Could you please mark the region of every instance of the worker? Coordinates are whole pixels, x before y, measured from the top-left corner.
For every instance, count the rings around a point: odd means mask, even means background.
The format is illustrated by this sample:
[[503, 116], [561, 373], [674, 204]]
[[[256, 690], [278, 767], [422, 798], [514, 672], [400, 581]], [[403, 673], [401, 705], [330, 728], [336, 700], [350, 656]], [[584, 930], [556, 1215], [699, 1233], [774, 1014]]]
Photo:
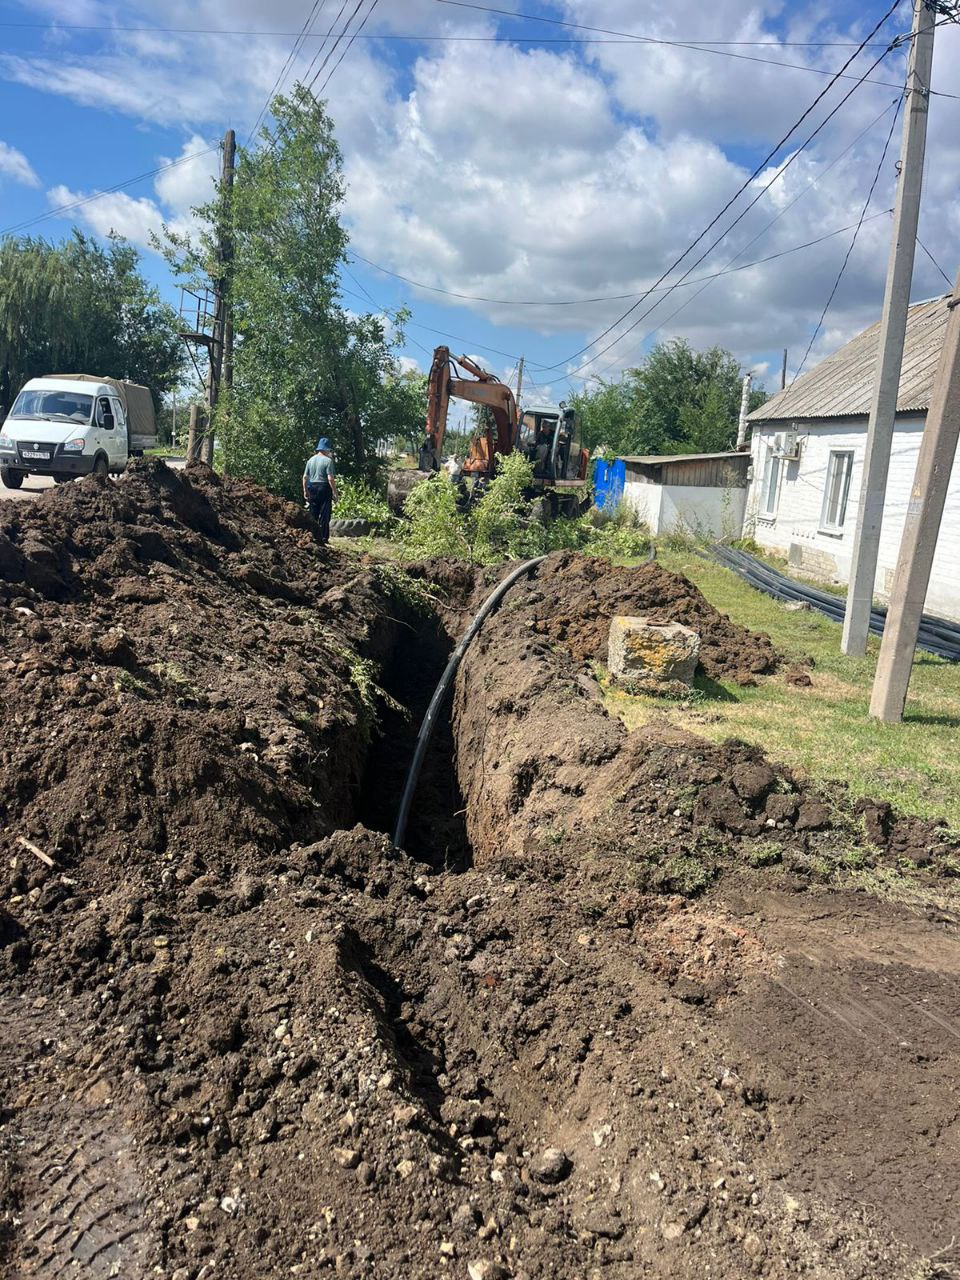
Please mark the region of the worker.
[[329, 438], [321, 437], [317, 443], [315, 452], [307, 461], [303, 475], [303, 495], [311, 514], [319, 525], [319, 541], [322, 546], [329, 542], [332, 505], [336, 498], [335, 467]]

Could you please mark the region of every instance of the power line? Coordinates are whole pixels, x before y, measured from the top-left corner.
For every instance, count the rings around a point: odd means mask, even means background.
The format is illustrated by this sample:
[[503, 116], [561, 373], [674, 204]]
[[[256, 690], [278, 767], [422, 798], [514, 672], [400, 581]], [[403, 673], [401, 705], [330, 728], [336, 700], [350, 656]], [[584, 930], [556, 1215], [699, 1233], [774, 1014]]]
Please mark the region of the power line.
[[[753, 55], [739, 54], [720, 47], [723, 42], [675, 41], [636, 36], [589, 38], [505, 36], [459, 36], [380, 34], [361, 35], [353, 38], [374, 41], [401, 41], [431, 43], [492, 43], [571, 46], [648, 44], [680, 48], [825, 76], [837, 75], [831, 69]], [[258, 36], [277, 38], [288, 33], [278, 32], [186, 28], [82, 27], [75, 29], [172, 34]], [[798, 47], [823, 48], [850, 48], [854, 42], [758, 42], [725, 42], [732, 45], [778, 48]], [[960, 102], [960, 95], [930, 88], [929, 95]], [[19, 57], [44, 57], [47, 51], [17, 52]], [[885, 87], [897, 87], [895, 82], [869, 79], [867, 83]], [[103, 56], [99, 53], [73, 53], [74, 58]], [[879, 47], [879, 42], [870, 42], [862, 48]], [[855, 79], [853, 74], [841, 73], [840, 78]], [[317, 62], [315, 55], [307, 74]], [[0, 24], [0, 29], [6, 25], [26, 25], [30, 24]], [[440, 0], [452, 4], [454, 0]]]
[[317, 93], [318, 98], [322, 96], [326, 90], [332, 77], [344, 59], [376, 7], [380, 0], [371, 0], [370, 6], [360, 23], [351, 37], [336, 63], [332, 67]]
[[894, 115], [883, 149], [856, 227], [834, 282], [803, 357], [791, 382], [799, 377], [821, 330], [823, 323], [841, 282], [854, 249], [882, 170], [899, 112], [900, 103]]
[[11, 234], [42, 221], [80, 207], [173, 168], [219, 150], [219, 143], [210, 146], [205, 149], [180, 158], [128, 179], [86, 197], [52, 208], [44, 213], [5, 228], [0, 229], [0, 236]]
[[[360, 8], [363, 0], [357, 0], [357, 3], [341, 29], [334, 38], [316, 72], [309, 81], [308, 88], [312, 90], [313, 86], [328, 64], [333, 55], [339, 46], [350, 25]], [[331, 32], [346, 8], [348, 0], [344, 0], [331, 27]], [[306, 74], [309, 75], [309, 68]], [[306, 84], [306, 75], [304, 80]]]
[[[303, 82], [306, 82], [322, 52], [327, 41], [341, 17], [349, 0], [342, 0], [341, 5], [329, 28], [323, 37], [310, 63], [307, 67], [303, 77]], [[325, 65], [336, 42], [336, 40], [324, 60], [323, 65]]]
[[275, 97], [288, 70], [302, 46], [308, 32], [311, 28], [316, 17], [325, 5], [326, 0], [314, 0], [313, 4], [278, 76], [248, 135], [246, 145], [249, 146], [259, 126]]
[[[409, 283], [421, 288], [459, 299], [483, 302], [495, 305], [538, 306], [569, 306], [608, 301], [620, 301], [644, 295], [637, 292], [627, 294], [609, 295], [563, 301], [541, 302], [522, 300], [493, 299], [474, 295], [465, 295], [434, 286], [427, 285], [381, 267], [351, 250], [353, 258], [404, 282]], [[727, 267], [712, 273], [686, 280], [674, 287], [689, 287], [748, 270], [807, 248], [813, 247], [852, 229], [856, 224], [850, 223], [810, 240], [770, 254], [735, 267]], [[674, 286], [665, 285], [647, 292], [670, 292]], [[883, 216], [879, 213], [871, 217]]]
[[[476, 348], [494, 353], [513, 361], [518, 361], [521, 357], [515, 353], [507, 352], [474, 339], [452, 334], [412, 320], [406, 320], [405, 324], [439, 336], [458, 343], [463, 343], [467, 349]], [[389, 309], [376, 301], [365, 289], [367, 299], [382, 312], [387, 313]], [[340, 291], [349, 296], [361, 298], [361, 295], [345, 288]]]
[[[863, 81], [852, 87], [805, 140], [779, 168], [773, 177], [757, 194], [672, 286], [676, 287], [691, 274], [718, 244], [746, 215], [797, 159], [849, 99]], [[806, 117], [810, 115], [832, 86], [833, 81], [815, 99], [799, 119], [776, 145], [719, 212], [657, 280], [654, 287], [659, 286], [683, 260], [763, 170]], [[609, 334], [641, 304], [649, 294], [649, 290], [597, 337], [566, 360], [573, 360], [584, 354]], [[613, 341], [590, 358], [597, 359], [637, 326], [645, 317], [641, 316]], [[898, 6], [898, 0], [891, 7], [871, 31], [870, 37], [880, 28]], [[870, 67], [864, 77], [887, 55], [888, 49]], [[565, 360], [549, 368], [559, 368]], [[856, 56], [856, 52], [848, 61], [847, 66]]]
[[916, 242], [943, 278], [952, 291], [954, 282], [953, 282], [927, 247], [917, 234]]
[[[714, 54], [788, 68], [805, 70], [838, 78], [856, 78], [845, 74], [849, 62], [838, 72], [833, 72], [828, 69], [810, 67], [805, 64], [799, 64], [761, 58], [750, 55], [732, 53], [717, 47], [724, 42], [668, 40], [658, 37], [625, 32], [532, 14], [517, 12], [463, 0], [436, 0], [437, 3], [484, 12], [525, 21], [538, 22], [620, 38], [644, 44], [686, 48]], [[879, 41], [875, 45], [869, 38], [857, 46], [857, 53], [869, 47], [879, 47]], [[897, 47], [910, 40], [909, 32], [897, 38]], [[928, 91], [949, 98], [960, 98], [960, 95]], [[871, 81], [889, 87], [901, 87], [891, 82]], [[891, 13], [899, 6], [894, 4]]]
[[[897, 107], [901, 100], [897, 98], [880, 112], [867, 126], [785, 205], [725, 264], [724, 273], [729, 272], [735, 263], [783, 217], [813, 188], [852, 151], [862, 138], [874, 128], [892, 107]], [[705, 292], [712, 282], [712, 278], [707, 278], [700, 289], [643, 336], [640, 341], [618, 356], [598, 371], [594, 371], [586, 377], [575, 371], [566, 375], [567, 379], [574, 377], [585, 381], [591, 378], [600, 378], [616, 365], [644, 346], [649, 339], [668, 324]], [[664, 299], [661, 299], [650, 308], [641, 319], [651, 314]]]
[[[18, 22], [0, 21], [0, 28], [32, 30], [101, 32], [108, 33], [172, 34], [228, 36], [255, 36], [281, 38], [297, 35], [295, 31], [287, 30], [143, 26], [112, 24], [75, 24], [55, 22]], [[783, 41], [775, 39], [750, 41], [742, 40], [709, 40], [690, 36], [686, 42], [647, 37], [649, 41], [666, 45], [683, 45], [689, 43], [698, 45], [749, 47], [817, 47], [854, 47], [857, 41]], [[525, 41], [527, 37], [378, 33], [363, 38], [371, 40], [428, 42], [509, 42], [513, 40]], [[626, 34], [611, 40], [587, 41], [583, 43], [635, 43], [642, 37]], [[568, 43], [567, 38], [556, 38], [549, 42]], [[324, 38], [310, 34], [308, 38]]]

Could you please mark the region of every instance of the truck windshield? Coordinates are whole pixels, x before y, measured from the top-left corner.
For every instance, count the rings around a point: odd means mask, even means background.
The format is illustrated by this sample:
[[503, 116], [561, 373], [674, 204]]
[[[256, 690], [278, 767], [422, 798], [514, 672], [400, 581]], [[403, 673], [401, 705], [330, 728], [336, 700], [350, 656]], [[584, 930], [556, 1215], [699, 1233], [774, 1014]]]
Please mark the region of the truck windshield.
[[70, 421], [86, 425], [90, 421], [93, 407], [93, 397], [72, 392], [34, 389], [21, 391], [8, 415], [8, 419], [25, 418]]

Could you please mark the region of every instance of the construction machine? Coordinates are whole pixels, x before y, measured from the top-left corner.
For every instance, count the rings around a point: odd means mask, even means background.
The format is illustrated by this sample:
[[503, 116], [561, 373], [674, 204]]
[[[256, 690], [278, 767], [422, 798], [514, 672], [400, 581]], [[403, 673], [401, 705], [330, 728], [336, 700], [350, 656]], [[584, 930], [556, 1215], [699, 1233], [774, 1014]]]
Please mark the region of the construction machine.
[[410, 491], [440, 468], [450, 399], [461, 399], [486, 407], [486, 421], [472, 438], [461, 473], [474, 481], [467, 498], [477, 495], [496, 473], [497, 459], [520, 449], [534, 466], [534, 497], [542, 496], [544, 515], [576, 514], [580, 505], [576, 491], [586, 481], [588, 456], [577, 440], [575, 413], [565, 406], [536, 406], [520, 415], [512, 389], [464, 355], [454, 359], [447, 346], [435, 349], [428, 381], [425, 435], [419, 451], [418, 468], [392, 472], [388, 484], [388, 500], [392, 509], [400, 512]]

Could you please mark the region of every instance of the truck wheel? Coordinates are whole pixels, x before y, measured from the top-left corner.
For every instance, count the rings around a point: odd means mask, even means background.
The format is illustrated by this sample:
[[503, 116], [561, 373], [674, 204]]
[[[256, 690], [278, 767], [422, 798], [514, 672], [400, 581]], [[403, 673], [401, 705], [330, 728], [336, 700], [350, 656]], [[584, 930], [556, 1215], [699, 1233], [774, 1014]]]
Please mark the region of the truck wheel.
[[93, 470], [93, 475], [105, 478], [109, 475], [109, 464], [106, 457], [100, 455], [95, 459]]
[[17, 489], [21, 488], [24, 478], [24, 472], [6, 467], [0, 468], [0, 481], [2, 481], [3, 486], [9, 489]]
[[363, 518], [341, 518], [330, 520], [330, 533], [332, 537], [360, 537], [368, 535], [371, 530], [371, 522]]

